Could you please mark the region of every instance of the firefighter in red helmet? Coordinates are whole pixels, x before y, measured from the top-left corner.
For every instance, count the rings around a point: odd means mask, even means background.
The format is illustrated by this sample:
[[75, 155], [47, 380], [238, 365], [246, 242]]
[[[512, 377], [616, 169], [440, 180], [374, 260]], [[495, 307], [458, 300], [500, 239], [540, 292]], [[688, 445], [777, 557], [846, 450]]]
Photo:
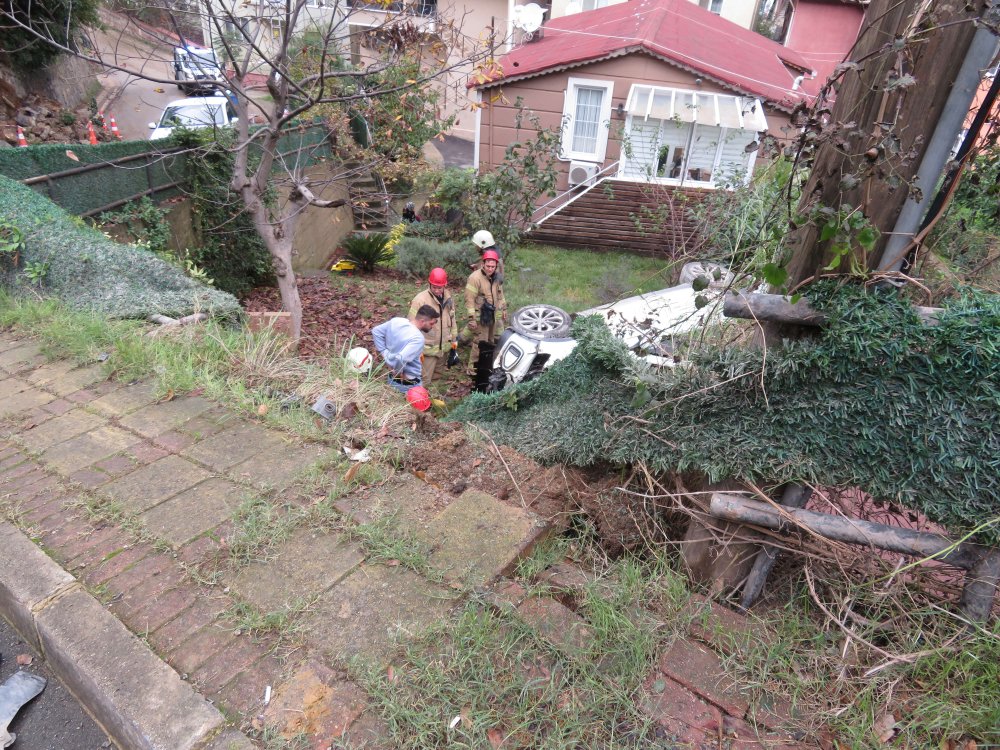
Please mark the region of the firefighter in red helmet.
[[435, 371], [441, 359], [445, 357], [448, 368], [458, 363], [457, 343], [458, 337], [457, 318], [453, 299], [447, 289], [448, 280], [446, 271], [442, 268], [433, 268], [428, 277], [429, 286], [414, 297], [410, 305], [408, 318], [413, 321], [418, 310], [424, 305], [434, 308], [440, 315], [436, 325], [428, 331], [424, 332], [425, 342], [423, 353], [422, 381], [424, 386], [429, 386], [432, 381]]
[[500, 258], [496, 250], [489, 248], [483, 251], [481, 265], [469, 275], [465, 288], [466, 324], [462, 331], [461, 338], [472, 342], [468, 369], [468, 373], [474, 376], [480, 348], [479, 343], [484, 341], [492, 345], [495, 341], [496, 334], [504, 329], [507, 312], [507, 305], [503, 290], [503, 274], [499, 267]]

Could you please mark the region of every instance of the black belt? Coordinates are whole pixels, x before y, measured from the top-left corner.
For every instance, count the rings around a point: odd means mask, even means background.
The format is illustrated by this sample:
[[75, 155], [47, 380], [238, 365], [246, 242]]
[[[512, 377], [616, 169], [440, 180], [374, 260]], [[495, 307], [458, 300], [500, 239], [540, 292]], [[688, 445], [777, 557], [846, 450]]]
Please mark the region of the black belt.
[[395, 383], [403, 385], [407, 385], [414, 386], [418, 384], [420, 380], [415, 380], [403, 379], [390, 376], [390, 380]]

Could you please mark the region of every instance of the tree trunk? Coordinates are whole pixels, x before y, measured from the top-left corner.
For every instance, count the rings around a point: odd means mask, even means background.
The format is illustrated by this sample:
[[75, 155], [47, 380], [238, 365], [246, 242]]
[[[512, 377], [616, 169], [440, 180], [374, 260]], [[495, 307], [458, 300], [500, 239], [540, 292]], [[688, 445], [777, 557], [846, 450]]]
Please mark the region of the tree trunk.
[[[853, 247], [854, 260], [862, 269], [877, 270], [888, 234], [892, 231], [910, 189], [933, 190], [935, 185], [910, 185], [977, 27], [971, 21], [987, 9], [984, 0], [966, 3], [941, 3], [930, 0], [872, 0], [850, 59], [856, 66], [845, 73], [838, 87], [829, 125], [819, 126], [817, 114], [811, 125], [824, 129], [800, 208], [819, 204], [836, 210], [845, 204], [858, 208], [882, 234], [872, 253]], [[818, 274], [832, 259], [829, 242], [819, 242], [819, 227], [810, 222], [798, 228], [789, 239], [793, 255], [788, 271], [791, 286]]]

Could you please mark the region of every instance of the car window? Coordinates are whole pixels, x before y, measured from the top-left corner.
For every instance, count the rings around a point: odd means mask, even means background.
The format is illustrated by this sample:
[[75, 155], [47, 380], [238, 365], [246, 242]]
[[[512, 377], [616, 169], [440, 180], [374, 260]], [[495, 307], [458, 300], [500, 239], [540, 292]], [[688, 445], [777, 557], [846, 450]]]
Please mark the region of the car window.
[[222, 107], [213, 105], [197, 106], [188, 105], [169, 107], [165, 110], [159, 127], [205, 127], [213, 125], [224, 125], [225, 121]]

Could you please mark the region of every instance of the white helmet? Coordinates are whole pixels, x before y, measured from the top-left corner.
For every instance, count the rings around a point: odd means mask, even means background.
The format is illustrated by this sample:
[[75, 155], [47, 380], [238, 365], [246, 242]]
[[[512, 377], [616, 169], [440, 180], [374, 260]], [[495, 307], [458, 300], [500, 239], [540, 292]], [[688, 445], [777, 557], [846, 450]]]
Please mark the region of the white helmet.
[[363, 347], [355, 347], [350, 350], [347, 355], [347, 359], [352, 369], [357, 372], [363, 374], [367, 374], [371, 371], [372, 365], [372, 358], [368, 350]]
[[479, 230], [472, 236], [472, 242], [481, 249], [484, 249], [495, 246], [495, 241], [492, 234], [487, 230]]

